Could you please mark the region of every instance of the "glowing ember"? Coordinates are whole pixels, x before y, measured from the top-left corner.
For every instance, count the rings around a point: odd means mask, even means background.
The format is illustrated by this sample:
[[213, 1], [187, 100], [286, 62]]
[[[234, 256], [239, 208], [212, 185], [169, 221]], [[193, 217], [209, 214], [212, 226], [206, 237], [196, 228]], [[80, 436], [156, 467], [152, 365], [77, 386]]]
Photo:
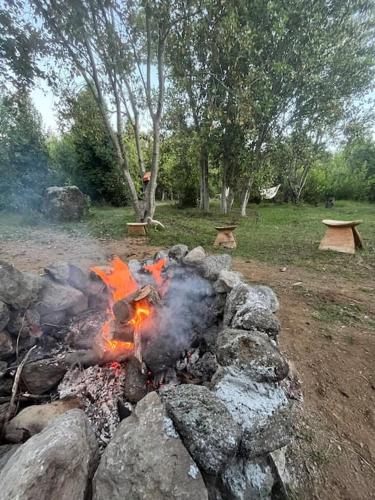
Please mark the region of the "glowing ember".
[[[108, 311], [109, 318], [104, 324], [102, 328], [102, 333], [106, 343], [106, 348], [111, 351], [123, 352], [127, 350], [133, 350], [135, 347], [134, 342], [128, 342], [111, 339], [111, 323], [115, 320], [115, 316], [113, 312], [113, 305], [120, 300], [125, 299], [137, 291], [139, 287], [126, 264], [120, 258], [115, 257], [110, 264], [109, 269], [104, 269], [100, 267], [93, 267], [92, 271], [98, 275], [108, 287], [111, 293], [111, 302]], [[134, 308], [134, 316], [127, 322], [134, 327], [135, 336], [139, 332], [141, 328], [147, 325], [146, 320], [150, 320], [152, 315], [152, 307], [146, 299], [135, 302]], [[144, 267], [152, 276], [155, 282], [159, 287], [163, 285], [163, 281], [162, 272], [166, 262], [166, 259], [160, 259], [155, 264], [145, 265]]]

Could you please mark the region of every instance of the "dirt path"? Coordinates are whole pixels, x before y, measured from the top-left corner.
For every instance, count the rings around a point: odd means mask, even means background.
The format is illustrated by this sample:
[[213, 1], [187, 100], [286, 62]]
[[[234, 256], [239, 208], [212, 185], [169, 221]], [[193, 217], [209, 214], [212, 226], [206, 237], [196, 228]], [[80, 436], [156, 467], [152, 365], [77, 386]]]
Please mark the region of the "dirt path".
[[[282, 272], [278, 267], [258, 262], [236, 260], [234, 265], [249, 281], [265, 283], [274, 288], [280, 299], [281, 307], [279, 315], [283, 326], [280, 341], [281, 349], [294, 364], [302, 379], [305, 400], [303, 417], [297, 425], [296, 451], [304, 461], [303, 472], [309, 483], [296, 497], [301, 498], [362, 500], [375, 498], [375, 374], [374, 370], [375, 350], [375, 279], [371, 276], [359, 282], [342, 277], [338, 274], [318, 273], [295, 267], [291, 267]], [[43, 267], [59, 260], [69, 260], [85, 267], [103, 262], [114, 253], [125, 259], [150, 257], [158, 250], [147, 246], [144, 240], [103, 241], [56, 232], [36, 231], [33, 240], [0, 243], [0, 259], [7, 260], [22, 270], [42, 271]]]

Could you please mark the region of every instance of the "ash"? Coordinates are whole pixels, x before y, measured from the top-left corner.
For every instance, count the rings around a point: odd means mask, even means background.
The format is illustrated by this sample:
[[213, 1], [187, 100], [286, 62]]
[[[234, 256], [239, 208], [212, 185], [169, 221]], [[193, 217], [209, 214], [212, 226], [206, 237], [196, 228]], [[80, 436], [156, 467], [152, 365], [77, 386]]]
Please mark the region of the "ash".
[[60, 398], [68, 396], [75, 395], [81, 398], [86, 413], [93, 428], [99, 443], [100, 448], [104, 449], [112, 437], [120, 421], [118, 410], [118, 401], [123, 400], [124, 384], [125, 376], [123, 368], [120, 363], [111, 363], [110, 365], [100, 366], [93, 366], [83, 370], [75, 368], [67, 372], [58, 387], [58, 391]]

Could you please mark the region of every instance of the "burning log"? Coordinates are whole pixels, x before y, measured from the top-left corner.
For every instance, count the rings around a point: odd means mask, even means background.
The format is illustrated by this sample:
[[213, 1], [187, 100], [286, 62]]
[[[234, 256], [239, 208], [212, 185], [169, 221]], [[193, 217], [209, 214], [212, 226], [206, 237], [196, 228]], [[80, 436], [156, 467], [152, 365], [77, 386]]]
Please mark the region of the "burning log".
[[125, 324], [117, 321], [118, 320], [113, 320], [110, 322], [108, 340], [117, 340], [125, 342], [134, 342], [134, 327], [132, 324], [126, 323]]
[[127, 298], [127, 301], [131, 303], [131, 304], [139, 302], [145, 300], [151, 304], [156, 305], [161, 302], [161, 298], [159, 292], [151, 285], [149, 284], [144, 286], [135, 292]]
[[127, 323], [134, 315], [134, 309], [131, 305], [126, 299], [122, 299], [115, 303], [113, 307], [113, 312], [117, 322], [122, 323]]

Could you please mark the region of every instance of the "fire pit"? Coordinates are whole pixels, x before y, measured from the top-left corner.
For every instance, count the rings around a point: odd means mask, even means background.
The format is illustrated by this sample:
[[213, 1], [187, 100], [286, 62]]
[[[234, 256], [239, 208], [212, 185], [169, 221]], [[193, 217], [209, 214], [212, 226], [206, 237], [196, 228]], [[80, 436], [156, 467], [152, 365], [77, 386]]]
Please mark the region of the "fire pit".
[[[72, 429], [88, 419], [89, 437], [85, 438], [97, 446], [102, 457], [99, 463], [88, 469], [83, 481], [90, 482], [96, 468], [93, 486], [95, 499], [116, 498], [116, 491], [129, 498], [191, 498], [191, 491], [196, 498], [239, 498], [256, 495], [266, 498], [285, 488], [277, 457], [292, 438], [291, 422], [294, 403], [301, 398], [297, 380], [288, 375], [289, 365], [276, 347], [280, 327], [276, 316], [278, 301], [272, 290], [266, 286], [245, 284], [240, 275], [230, 270], [231, 257], [227, 255], [207, 256], [200, 246], [188, 252], [186, 245], [176, 245], [145, 262], [132, 260], [127, 263], [116, 257], [105, 266], [95, 266], [88, 273], [71, 264], [61, 263], [49, 267], [42, 278], [21, 273], [5, 263], [0, 264], [0, 321], [3, 331], [0, 340], [1, 371], [0, 388], [3, 406], [3, 441], [10, 443], [24, 441], [24, 456], [33, 441], [35, 447], [54, 426], [64, 426], [67, 418]], [[11, 458], [0, 474], [1, 484], [11, 479]], [[122, 464], [115, 468], [109, 466], [115, 460]], [[47, 466], [54, 468], [48, 454]]]

